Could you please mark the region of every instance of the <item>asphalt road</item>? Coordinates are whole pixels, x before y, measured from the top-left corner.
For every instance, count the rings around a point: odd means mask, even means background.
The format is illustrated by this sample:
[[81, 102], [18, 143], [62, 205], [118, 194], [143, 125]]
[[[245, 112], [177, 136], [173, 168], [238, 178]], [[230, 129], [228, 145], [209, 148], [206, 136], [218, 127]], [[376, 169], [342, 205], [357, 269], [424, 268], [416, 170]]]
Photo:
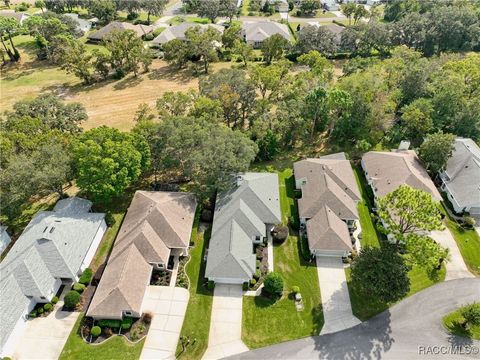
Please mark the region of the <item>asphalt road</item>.
[[[232, 356], [227, 359], [328, 359], [334, 360], [383, 359], [407, 360], [414, 359], [480, 359], [480, 341], [475, 341], [451, 335], [443, 328], [441, 321], [442, 317], [464, 304], [480, 300], [480, 278], [446, 281], [429, 288], [402, 301], [388, 310], [365, 322], [352, 328], [336, 333], [312, 337], [286, 342]], [[455, 348], [459, 351], [467, 352], [472, 349], [469, 354], [455, 354], [451, 352]], [[294, 326], [292, 323], [285, 326]]]

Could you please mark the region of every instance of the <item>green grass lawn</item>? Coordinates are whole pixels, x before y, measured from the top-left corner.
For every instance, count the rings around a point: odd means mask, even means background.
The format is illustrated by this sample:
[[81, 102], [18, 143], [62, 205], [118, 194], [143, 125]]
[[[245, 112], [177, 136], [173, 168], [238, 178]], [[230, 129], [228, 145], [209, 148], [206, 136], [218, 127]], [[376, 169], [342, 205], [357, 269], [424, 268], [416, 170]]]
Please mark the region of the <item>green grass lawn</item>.
[[[243, 305], [242, 339], [249, 348], [256, 348], [280, 342], [318, 334], [324, 323], [317, 272], [315, 264], [308, 263], [301, 258], [300, 241], [298, 236], [291, 236], [281, 245], [274, 247], [274, 270], [282, 274], [285, 283], [284, 294], [282, 298], [275, 302], [263, 297], [243, 297]], [[278, 172], [280, 185], [280, 197], [282, 216], [284, 222], [292, 215], [297, 216], [297, 209], [294, 198], [294, 180], [291, 168]], [[296, 310], [294, 301], [290, 294], [292, 286], [299, 286], [305, 306], [304, 310], [300, 312]]]
[[122, 337], [116, 336], [112, 337], [104, 343], [99, 345], [90, 345], [84, 342], [80, 335], [78, 333], [83, 315], [81, 315], [78, 319], [60, 355], [59, 360], [104, 360], [108, 359], [123, 360], [134, 360], [139, 358], [145, 341], [143, 340], [135, 344], [130, 343]]
[[190, 259], [185, 269], [190, 281], [190, 297], [181, 333], [181, 337], [189, 336], [191, 340], [196, 339], [195, 344], [189, 345], [183, 354], [180, 340], [177, 349], [177, 359], [201, 359], [208, 345], [208, 341], [211, 311], [213, 298], [212, 293], [203, 287], [204, 278], [205, 264], [203, 260], [205, 250], [208, 244], [210, 236], [211, 228], [206, 231], [205, 234], [198, 233], [198, 221], [199, 217], [197, 213], [195, 225], [192, 234], [192, 238], [194, 241], [194, 246], [190, 252]]
[[112, 214], [113, 218], [115, 219], [115, 223], [110, 227], [107, 230], [103, 238], [98, 247], [95, 255], [90, 266], [94, 271], [104, 262], [112, 247], [121, 225], [125, 215], [125, 211]]
[[445, 224], [451, 232], [456, 241], [463, 258], [467, 266], [471, 272], [477, 276], [480, 276], [480, 237], [477, 232], [473, 229], [464, 229], [460, 226], [453, 220], [447, 215], [444, 220]]
[[480, 340], [480, 326], [471, 326], [468, 330], [463, 328], [462, 324], [464, 320], [459, 308], [459, 310], [453, 312], [447, 315], [443, 319], [443, 324], [448, 331], [453, 334], [464, 337], [473, 339]]

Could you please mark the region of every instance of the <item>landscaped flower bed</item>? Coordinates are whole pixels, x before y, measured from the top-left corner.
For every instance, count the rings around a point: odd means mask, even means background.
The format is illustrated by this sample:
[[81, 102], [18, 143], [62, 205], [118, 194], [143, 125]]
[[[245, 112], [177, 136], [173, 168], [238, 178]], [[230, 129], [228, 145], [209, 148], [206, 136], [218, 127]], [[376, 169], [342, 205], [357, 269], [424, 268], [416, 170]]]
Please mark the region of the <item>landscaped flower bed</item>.
[[268, 274], [268, 251], [266, 246], [262, 245], [258, 245], [255, 247], [256, 261], [256, 271], [254, 275], [252, 280], [248, 284], [248, 290], [257, 290], [263, 282], [264, 277]]
[[54, 310], [55, 306], [55, 305], [58, 301], [58, 297], [55, 296], [51, 299], [53, 300], [49, 303], [40, 303], [36, 304], [35, 308], [30, 312], [29, 317], [30, 318], [43, 317], [47, 316]]
[[185, 266], [189, 259], [188, 255], [187, 257], [182, 257], [179, 262], [176, 284], [177, 287], [181, 287], [187, 289], [189, 288], [189, 281], [187, 276], [185, 272]]
[[171, 278], [171, 272], [167, 270], [154, 270], [150, 281], [150, 285], [163, 286], [169, 286]]

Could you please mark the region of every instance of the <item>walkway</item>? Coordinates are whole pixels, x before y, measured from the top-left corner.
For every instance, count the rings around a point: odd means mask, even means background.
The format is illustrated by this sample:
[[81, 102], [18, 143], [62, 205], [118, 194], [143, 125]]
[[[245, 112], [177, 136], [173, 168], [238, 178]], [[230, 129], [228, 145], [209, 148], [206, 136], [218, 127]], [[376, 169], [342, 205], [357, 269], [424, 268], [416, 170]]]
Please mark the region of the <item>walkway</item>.
[[423, 360], [432, 359], [438, 360], [469, 359], [480, 359], [480, 353], [461, 354], [443, 353], [426, 355], [421, 353], [422, 350], [435, 349], [439, 351], [459, 350], [480, 349], [480, 341], [474, 341], [451, 335], [444, 329], [441, 323], [441, 318], [464, 304], [480, 299], [480, 278], [455, 280], [443, 282], [428, 288], [402, 301], [383, 313], [353, 328], [337, 333], [306, 338], [274, 345], [237, 355], [231, 359], [322, 359], [335, 360], [378, 359], [387, 360], [391, 359], [400, 360], [407, 359], [412, 360], [419, 359]]
[[449, 249], [450, 258], [446, 263], [446, 276], [445, 280], [450, 280], [464, 278], [470, 278], [474, 277], [469, 271], [464, 261], [457, 244], [450, 231], [447, 227], [442, 231], [432, 231], [430, 234], [431, 238], [444, 247]]
[[151, 312], [153, 317], [147, 337], [141, 354], [140, 359], [175, 359], [175, 354], [189, 299], [189, 292], [185, 288], [162, 286], [148, 286], [145, 295], [142, 306], [144, 312]]
[[208, 347], [204, 355], [203, 359], [208, 360], [222, 358], [243, 352], [248, 351], [248, 349], [241, 339], [242, 311], [242, 306], [243, 296], [242, 285], [238, 285], [216, 284], [214, 291]]
[[344, 266], [340, 258], [332, 257], [327, 257], [317, 256], [316, 260], [317, 264], [318, 277], [325, 323], [320, 334], [326, 334], [343, 330], [354, 326], [360, 324], [360, 320], [353, 316], [351, 307]]
[[80, 313], [78, 312], [67, 312], [59, 310], [64, 306], [62, 300], [57, 303], [54, 311], [46, 317], [36, 318], [28, 321], [25, 329], [14, 353], [12, 358], [18, 360], [33, 360], [44, 360], [58, 359], [63, 348]]

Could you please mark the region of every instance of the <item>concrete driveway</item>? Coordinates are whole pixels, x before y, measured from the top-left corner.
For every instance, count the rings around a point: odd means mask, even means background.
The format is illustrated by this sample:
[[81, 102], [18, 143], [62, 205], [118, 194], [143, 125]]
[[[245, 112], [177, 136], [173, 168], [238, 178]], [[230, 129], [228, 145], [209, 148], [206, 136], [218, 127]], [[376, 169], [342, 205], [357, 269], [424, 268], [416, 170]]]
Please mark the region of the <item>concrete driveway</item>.
[[248, 347], [241, 341], [242, 315], [242, 310], [243, 294], [242, 285], [238, 285], [216, 284], [214, 291], [208, 347], [204, 355], [203, 359], [219, 359], [243, 352], [248, 351]]
[[332, 257], [327, 257], [317, 256], [316, 261], [320, 289], [325, 323], [320, 334], [325, 334], [340, 331], [354, 326], [360, 324], [360, 320], [353, 315], [348, 290], [345, 273], [344, 266], [340, 258]]
[[142, 306], [145, 312], [151, 312], [153, 316], [152, 322], [141, 354], [140, 359], [175, 359], [175, 354], [189, 299], [189, 292], [185, 288], [162, 286], [148, 286], [147, 291]]
[[446, 276], [445, 280], [450, 280], [464, 278], [470, 278], [474, 277], [468, 270], [466, 266], [457, 244], [450, 231], [448, 228], [447, 228], [442, 231], [432, 231], [430, 234], [431, 238], [444, 247], [449, 249], [450, 258], [446, 263]]
[[46, 317], [33, 319], [28, 321], [25, 331], [14, 353], [12, 358], [18, 360], [34, 360], [46, 359], [50, 360], [58, 358], [77, 319], [80, 313], [78, 312], [65, 312], [60, 310], [63, 306], [63, 302], [60, 301], [53, 312]]

